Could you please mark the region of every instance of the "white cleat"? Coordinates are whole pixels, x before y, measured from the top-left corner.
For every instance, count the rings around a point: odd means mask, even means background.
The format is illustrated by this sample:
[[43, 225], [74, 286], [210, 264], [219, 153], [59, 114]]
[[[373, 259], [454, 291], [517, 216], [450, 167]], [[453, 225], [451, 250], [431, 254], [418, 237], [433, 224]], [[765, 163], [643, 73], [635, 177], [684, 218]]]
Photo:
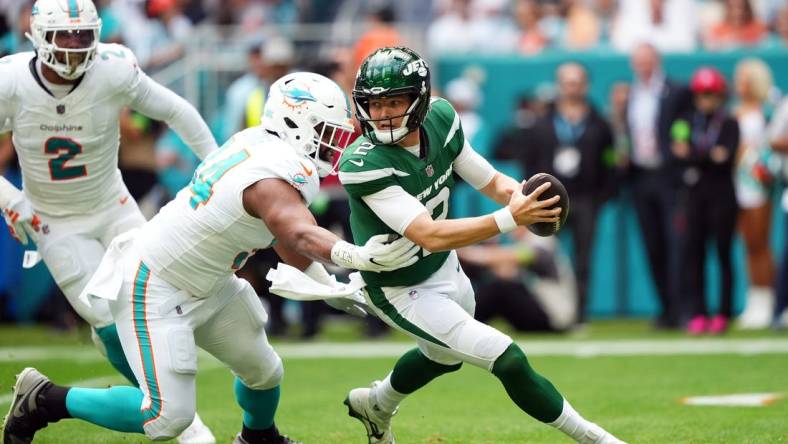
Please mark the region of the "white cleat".
[[391, 418], [396, 411], [392, 414], [388, 414], [380, 410], [378, 406], [370, 401], [370, 397], [372, 390], [381, 381], [375, 381], [370, 388], [359, 388], [351, 390], [343, 403], [348, 407], [348, 414], [362, 422], [367, 430], [368, 440], [368, 444], [395, 444], [395, 438], [391, 428]]
[[216, 440], [212, 432], [202, 421], [199, 415], [195, 412], [194, 420], [175, 440], [180, 444], [215, 444]]
[[625, 442], [618, 439], [608, 432], [596, 424], [592, 423], [592, 427], [583, 434], [577, 441], [579, 444], [626, 444]]

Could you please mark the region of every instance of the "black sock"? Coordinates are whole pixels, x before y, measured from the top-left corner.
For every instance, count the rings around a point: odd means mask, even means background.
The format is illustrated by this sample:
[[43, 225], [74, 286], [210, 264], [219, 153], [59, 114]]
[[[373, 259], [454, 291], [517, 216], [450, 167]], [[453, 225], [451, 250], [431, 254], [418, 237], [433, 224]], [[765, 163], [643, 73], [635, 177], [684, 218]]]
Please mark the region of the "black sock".
[[56, 422], [63, 419], [72, 417], [66, 407], [66, 397], [70, 388], [56, 385], [48, 382], [48, 386], [44, 387], [38, 395], [37, 400], [38, 405], [41, 409], [43, 417], [48, 422]]
[[243, 425], [241, 436], [250, 444], [254, 444], [272, 442], [281, 436], [274, 423], [272, 426], [266, 429], [259, 430], [257, 429], [250, 429]]

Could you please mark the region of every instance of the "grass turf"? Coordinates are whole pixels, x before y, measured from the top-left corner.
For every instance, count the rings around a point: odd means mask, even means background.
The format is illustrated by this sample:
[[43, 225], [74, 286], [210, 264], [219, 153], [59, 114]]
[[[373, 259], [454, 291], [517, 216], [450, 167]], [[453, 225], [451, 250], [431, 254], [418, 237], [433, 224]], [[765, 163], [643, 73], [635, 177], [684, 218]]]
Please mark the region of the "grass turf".
[[[582, 414], [631, 443], [788, 443], [788, 400], [780, 400], [767, 407], [693, 407], [681, 405], [679, 400], [684, 396], [788, 391], [788, 358], [783, 354], [750, 355], [602, 356], [590, 357], [536, 356], [529, 359], [538, 372], [548, 377]], [[461, 371], [440, 378], [407, 399], [393, 421], [399, 444], [485, 443], [558, 443], [570, 441], [560, 433], [529, 418], [513, 405], [496, 379], [486, 372], [466, 365]], [[341, 402], [348, 390], [385, 376], [396, 358], [301, 358], [285, 360], [286, 374], [276, 423], [282, 431], [307, 444], [366, 443], [362, 424], [349, 417]], [[240, 428], [241, 414], [232, 397], [232, 378], [229, 371], [203, 359], [198, 377], [198, 411], [217, 436], [218, 443], [229, 443]], [[8, 393], [14, 374], [26, 366], [35, 366], [60, 383], [113, 376], [113, 370], [103, 361], [80, 361], [36, 357], [32, 360], [0, 359], [0, 396]], [[142, 437], [111, 432], [74, 420], [64, 420], [38, 433], [35, 443], [126, 443], [149, 442]], [[90, 350], [82, 336], [52, 338], [45, 329], [0, 329], [0, 346], [62, 346]], [[592, 339], [650, 337], [643, 323], [612, 322], [593, 326], [583, 335]], [[735, 333], [737, 337], [772, 337], [770, 333]], [[668, 339], [678, 335], [665, 334], [656, 337]], [[6, 401], [0, 407], [4, 413], [8, 406]]]

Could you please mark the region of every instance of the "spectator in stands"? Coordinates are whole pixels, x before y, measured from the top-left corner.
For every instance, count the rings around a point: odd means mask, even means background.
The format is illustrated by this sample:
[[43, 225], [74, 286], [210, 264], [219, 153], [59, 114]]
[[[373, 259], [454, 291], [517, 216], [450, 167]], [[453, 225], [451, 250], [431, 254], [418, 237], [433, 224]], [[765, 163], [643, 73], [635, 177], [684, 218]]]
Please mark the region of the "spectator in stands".
[[127, 109], [120, 114], [120, 146], [118, 160], [118, 165], [130, 194], [138, 204], [144, 216], [148, 219], [152, 218], [158, 211], [164, 198], [162, 192], [152, 193], [157, 184], [156, 142], [163, 132], [164, 126], [160, 123], [132, 110]]
[[486, 157], [490, 154], [491, 136], [490, 128], [486, 124], [482, 115], [477, 112], [482, 100], [482, 93], [481, 89], [475, 80], [467, 76], [452, 79], [446, 86], [445, 93], [445, 97], [451, 102], [460, 118], [465, 136], [477, 152]]
[[726, 0], [723, 21], [712, 27], [704, 38], [705, 48], [712, 50], [725, 50], [745, 46], [755, 46], [768, 36], [768, 29], [765, 23], [759, 20], [755, 15], [750, 0]]
[[563, 182], [572, 198], [572, 209], [566, 223], [572, 234], [574, 250], [574, 264], [579, 296], [578, 323], [585, 323], [588, 290], [591, 247], [594, 237], [598, 211], [610, 193], [611, 165], [606, 162], [606, 157], [612, 153], [612, 135], [608, 124], [588, 100], [588, 75], [584, 67], [570, 61], [559, 66], [556, 73], [558, 88], [558, 99], [550, 113], [536, 124], [532, 145], [538, 149], [536, 170], [551, 173]]
[[354, 48], [354, 60], [356, 68], [360, 67], [363, 60], [370, 54], [381, 47], [394, 46], [398, 46], [403, 43], [402, 39], [394, 24], [396, 20], [393, 9], [389, 6], [383, 6], [372, 10], [367, 18], [368, 28], [364, 34], [358, 40]]
[[[681, 171], [681, 194], [686, 216], [687, 235], [683, 248], [681, 273], [682, 291], [688, 301], [691, 317], [686, 330], [694, 335], [705, 333], [720, 334], [725, 332], [732, 315], [733, 279], [732, 246], [738, 210], [734, 188], [733, 177], [734, 164], [740, 141], [738, 123], [726, 110], [725, 105], [728, 93], [725, 79], [719, 71], [710, 67], [702, 67], [694, 73], [690, 84], [695, 108], [680, 115], [671, 128], [672, 152]], [[720, 267], [720, 308], [717, 315], [711, 317], [706, 303], [705, 278], [707, 245], [710, 241], [715, 244]]]
[[539, 23], [541, 18], [540, 5], [536, 0], [516, 0], [514, 7], [514, 17], [519, 33], [516, 44], [516, 51], [523, 54], [536, 54], [542, 51], [548, 45], [548, 40], [543, 31]]
[[[777, 302], [774, 314], [774, 326], [780, 328], [788, 328], [788, 186], [783, 190], [781, 202], [784, 219], [784, 247], [777, 278]], [[768, 134], [770, 144], [772, 149], [781, 155], [783, 162], [782, 180], [788, 184], [788, 97], [784, 97], [771, 121]]]
[[476, 285], [476, 302], [475, 319], [487, 323], [495, 318], [504, 318], [518, 331], [565, 331], [575, 323], [578, 300], [576, 285], [570, 263], [561, 253], [556, 238], [543, 238], [533, 235], [527, 229], [521, 228], [512, 233], [515, 243], [511, 245], [501, 245], [496, 242], [467, 247], [457, 250], [458, 256]]
[[184, 46], [192, 31], [192, 24], [182, 13], [178, 0], [147, 0], [147, 14], [151, 18], [148, 22], [150, 36], [148, 56], [144, 61], [140, 61], [148, 71], [154, 72], [163, 68], [182, 57], [184, 53]]
[[773, 27], [774, 35], [770, 37], [771, 46], [782, 48], [788, 47], [788, 5], [786, 5], [780, 8], [775, 16], [773, 23]]
[[515, 51], [518, 34], [516, 28], [503, 11], [503, 3], [495, 0], [491, 2], [464, 0], [451, 0], [448, 7], [429, 27], [427, 32], [426, 41], [428, 52], [434, 57], [444, 54], [451, 54], [475, 52], [496, 53]]
[[525, 174], [531, 170], [524, 167], [527, 162], [523, 158], [526, 152], [534, 153], [534, 150], [527, 150], [533, 129], [538, 119], [546, 115], [546, 111], [541, 114], [537, 114], [536, 99], [529, 94], [524, 94], [516, 100], [512, 123], [503, 130], [494, 143], [492, 156], [496, 160], [501, 160], [506, 161], [511, 160], [521, 162], [523, 167], [522, 171]]
[[246, 107], [246, 102], [259, 85], [263, 76], [262, 57], [262, 46], [258, 41], [249, 45], [247, 51], [247, 68], [245, 73], [240, 77], [231, 83], [226, 92], [224, 106], [222, 114], [221, 135], [219, 139], [223, 141], [228, 139], [234, 134], [241, 130], [245, 125], [244, 111]]
[[590, 2], [579, 0], [564, 0], [566, 11], [566, 27], [562, 42], [563, 46], [570, 50], [587, 50], [598, 46], [602, 32], [600, 19]]
[[660, 313], [654, 323], [654, 328], [678, 328], [682, 322], [678, 290], [677, 265], [680, 228], [676, 223], [674, 211], [677, 180], [671, 160], [670, 126], [679, 114], [691, 106], [691, 97], [687, 89], [666, 77], [661, 65], [661, 58], [655, 47], [649, 44], [640, 44], [632, 54], [631, 65], [635, 79], [630, 89], [626, 120], [629, 130], [631, 149], [628, 160], [633, 202], [643, 237], [652, 277], [660, 303]]
[[267, 39], [262, 47], [259, 78], [259, 82], [246, 99], [244, 106], [244, 115], [242, 128], [247, 128], [259, 125], [269, 86], [278, 79], [291, 71], [295, 63], [295, 50], [291, 41], [285, 37], [274, 36]]
[[32, 10], [33, 0], [24, 0], [13, 6], [10, 6], [7, 12], [7, 17], [8, 23], [11, 27], [10, 31], [5, 34], [0, 41], [0, 53], [11, 54], [24, 51], [33, 51], [32, 43], [24, 35], [30, 32], [30, 15]]
[[619, 2], [619, 9], [612, 32], [612, 42], [615, 48], [620, 51], [629, 52], [642, 42], [649, 42], [661, 52], [686, 52], [695, 49], [698, 24], [695, 12], [695, 3], [691, 0], [628, 0]]
[[736, 172], [736, 195], [741, 210], [739, 214], [739, 228], [746, 247], [750, 286], [747, 292], [745, 309], [738, 319], [740, 328], [753, 329], [769, 327], [774, 305], [774, 264], [769, 240], [771, 230], [772, 208], [771, 201], [776, 170], [773, 166], [777, 160], [769, 147], [766, 126], [765, 107], [772, 85], [772, 76], [769, 67], [759, 59], [750, 58], [738, 63], [735, 72], [735, 87], [738, 103], [735, 111], [741, 134], [741, 141]]
[[611, 87], [609, 101], [608, 118], [613, 136], [613, 143], [615, 155], [615, 163], [620, 172], [625, 171], [629, 166], [629, 157], [632, 149], [629, 131], [627, 108], [629, 99], [630, 89], [630, 85], [625, 82], [616, 82]]

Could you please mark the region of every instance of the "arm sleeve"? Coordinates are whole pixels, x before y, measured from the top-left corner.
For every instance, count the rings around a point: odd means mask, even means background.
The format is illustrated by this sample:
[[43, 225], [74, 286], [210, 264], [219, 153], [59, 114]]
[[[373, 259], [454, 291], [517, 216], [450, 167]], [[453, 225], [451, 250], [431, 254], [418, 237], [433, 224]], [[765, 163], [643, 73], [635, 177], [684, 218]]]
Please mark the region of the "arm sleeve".
[[413, 196], [404, 191], [400, 186], [391, 186], [380, 191], [362, 197], [362, 199], [379, 218], [394, 231], [402, 235], [413, 220], [421, 214], [427, 212], [426, 207]]
[[464, 180], [470, 184], [473, 188], [478, 190], [488, 185], [495, 175], [497, 170], [485, 159], [472, 148], [466, 138], [464, 145], [460, 153], [455, 159], [453, 163], [455, 172]]
[[217, 144], [205, 122], [194, 107], [187, 101], [170, 90], [159, 84], [139, 70], [128, 92], [130, 107], [153, 119], [163, 121], [175, 131], [202, 161], [209, 153], [217, 148]]

